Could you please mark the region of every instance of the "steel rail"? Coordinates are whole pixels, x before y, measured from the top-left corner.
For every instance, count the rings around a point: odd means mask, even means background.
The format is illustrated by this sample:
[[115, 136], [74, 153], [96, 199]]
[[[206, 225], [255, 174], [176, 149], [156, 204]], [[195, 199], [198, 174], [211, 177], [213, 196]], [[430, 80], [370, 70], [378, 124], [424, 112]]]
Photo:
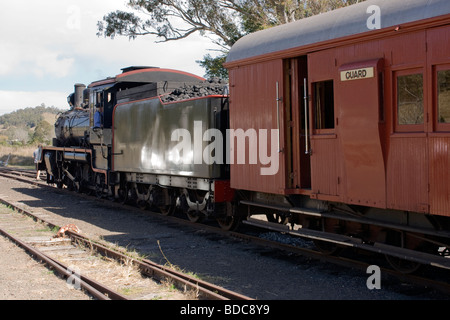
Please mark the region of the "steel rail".
[[[276, 242], [237, 232], [231, 231], [226, 231], [206, 225], [198, 224], [183, 220], [175, 217], [165, 216], [149, 211], [150, 214], [165, 221], [173, 222], [183, 224], [187, 224], [192, 227], [210, 231], [225, 236], [238, 239], [252, 243], [256, 245], [268, 247], [305, 256], [317, 260], [353, 268], [355, 267], [362, 270], [366, 270], [369, 265], [364, 262], [352, 259], [336, 256], [325, 255], [317, 251], [282, 243]], [[440, 282], [411, 274], [404, 274], [397, 271], [385, 268], [381, 268], [383, 273], [395, 277], [400, 280], [416, 285], [425, 286], [435, 289], [446, 294], [450, 294], [450, 284], [446, 282]], [[134, 209], [140, 212], [143, 210], [132, 207], [131, 206], [132, 211]], [[23, 179], [23, 182], [31, 182]]]
[[[22, 248], [26, 251], [31, 255], [35, 257], [53, 269], [62, 276], [68, 279], [72, 276], [74, 276], [67, 266], [58, 261], [57, 261], [19, 239], [11, 235], [11, 234], [0, 228], [0, 233]], [[88, 292], [94, 297], [100, 300], [127, 300], [126, 298], [95, 281], [84, 276], [80, 275], [81, 276], [75, 275], [75, 277], [80, 277], [77, 279], [80, 287], [84, 289]]]
[[[72, 241], [79, 242], [91, 247], [103, 255], [124, 261], [128, 260], [137, 265], [142, 273], [160, 280], [168, 278], [176, 282], [180, 289], [187, 288], [198, 293], [201, 298], [215, 300], [252, 300], [251, 298], [205, 281], [189, 276], [146, 259], [138, 260], [115, 250], [106, 247], [88, 238], [73, 232], [67, 230], [66, 234], [70, 235]], [[0, 199], [0, 203], [2, 203], [13, 208], [17, 211], [46, 224], [51, 228], [60, 228], [60, 227], [44, 219], [37, 216], [25, 209], [20, 207], [15, 204], [4, 199]], [[112, 292], [108, 294], [122, 300], [121, 296]], [[94, 280], [85, 279], [86, 283], [95, 284]], [[53, 260], [52, 262], [58, 264], [59, 262]], [[52, 259], [46, 256], [50, 261]]]
[[69, 234], [73, 241], [78, 241], [93, 248], [93, 249], [102, 254], [109, 257], [120, 260], [128, 260], [139, 267], [142, 272], [152, 277], [159, 279], [169, 278], [177, 282], [179, 287], [187, 287], [194, 291], [198, 291], [203, 298], [217, 300], [253, 300], [246, 296], [190, 276], [166, 267], [146, 259], [138, 260], [118, 251], [108, 248], [74, 232], [68, 231], [67, 234]]

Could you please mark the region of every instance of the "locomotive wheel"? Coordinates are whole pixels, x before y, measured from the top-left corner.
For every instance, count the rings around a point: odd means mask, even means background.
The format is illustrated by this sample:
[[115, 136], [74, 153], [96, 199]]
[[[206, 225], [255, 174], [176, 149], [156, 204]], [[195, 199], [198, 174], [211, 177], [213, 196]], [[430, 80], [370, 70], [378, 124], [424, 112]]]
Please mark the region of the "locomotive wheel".
[[165, 216], [170, 216], [174, 214], [176, 210], [176, 204], [177, 198], [173, 191], [167, 189], [163, 189], [163, 194], [166, 199], [168, 199], [169, 204], [159, 206], [160, 213]]
[[216, 204], [216, 209], [218, 205], [222, 205], [225, 212], [224, 213], [224, 217], [217, 218], [217, 221], [222, 230], [229, 231], [236, 230], [239, 225], [240, 221], [239, 217], [233, 214], [234, 209], [232, 203], [226, 202], [228, 203], [220, 204]]
[[82, 191], [82, 182], [76, 179], [74, 183], [73, 182], [73, 186], [74, 190], [78, 193], [81, 193]]
[[146, 210], [148, 207], [148, 202], [144, 200], [138, 200], [137, 203], [138, 208], [142, 210]]
[[150, 204], [149, 201], [150, 195], [150, 191], [148, 186], [137, 184], [134, 190], [134, 192], [136, 195], [136, 204], [141, 210], [145, 210], [149, 208]]
[[[422, 265], [420, 263], [392, 256], [386, 254], [385, 257], [387, 261], [392, 268], [397, 271], [405, 274], [409, 274], [414, 273], [418, 271]], [[409, 246], [405, 245], [407, 242], [404, 234], [396, 231], [391, 230], [387, 234], [386, 243], [395, 247], [404, 248]]]
[[160, 206], [159, 209], [161, 214], [165, 216], [170, 216], [174, 214], [176, 207], [175, 205], [167, 205], [165, 206]]
[[66, 175], [64, 178], [64, 183], [67, 187], [68, 190], [71, 191], [75, 190], [75, 186], [72, 180], [70, 180]]
[[101, 198], [103, 197], [106, 184], [105, 183], [104, 175], [99, 173], [96, 173], [95, 180], [96, 184], [95, 185], [95, 193], [97, 198]]
[[319, 240], [313, 240], [314, 244], [318, 250], [322, 253], [326, 255], [337, 255], [341, 252], [343, 248], [336, 244], [331, 242]]
[[204, 217], [202, 213], [197, 211], [188, 211], [190, 212], [186, 212], [186, 214], [188, 218], [191, 222], [196, 223], [202, 222]]
[[160, 206], [159, 209], [161, 214], [165, 216], [170, 216], [174, 214], [176, 210], [176, 204], [174, 201], [172, 204], [168, 205]]
[[417, 262], [411, 261], [396, 257], [387, 255], [384, 256], [393, 269], [404, 274], [411, 274], [416, 272], [423, 266], [422, 264]]
[[82, 166], [78, 166], [76, 170], [75, 181], [78, 184], [74, 183], [75, 192], [80, 193], [83, 191], [83, 182], [84, 184], [83, 177], [83, 168]]
[[196, 223], [200, 222], [203, 220], [204, 216], [201, 212], [193, 210], [190, 209], [185, 194], [181, 194], [180, 199], [181, 207], [183, 211], [191, 222]]
[[118, 189], [117, 194], [119, 203], [124, 204], [126, 204], [128, 200], [128, 188], [126, 187], [122, 187]]
[[226, 231], [231, 231], [236, 230], [240, 222], [240, 221], [237, 217], [233, 216], [228, 216], [224, 218], [218, 218], [217, 221], [219, 225], [221, 228], [222, 229]]
[[101, 197], [102, 199], [103, 193], [103, 188], [101, 186], [97, 185], [95, 187], [95, 196], [100, 199]]

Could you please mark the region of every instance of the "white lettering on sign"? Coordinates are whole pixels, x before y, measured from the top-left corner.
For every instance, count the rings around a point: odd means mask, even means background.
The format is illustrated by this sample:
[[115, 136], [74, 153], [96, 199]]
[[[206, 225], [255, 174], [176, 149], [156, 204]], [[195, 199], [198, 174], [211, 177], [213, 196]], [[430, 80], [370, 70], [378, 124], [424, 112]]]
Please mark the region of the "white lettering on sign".
[[341, 81], [347, 81], [365, 79], [374, 77], [374, 69], [375, 68], [371, 67], [369, 68], [365, 68], [357, 69], [353, 70], [341, 71]]

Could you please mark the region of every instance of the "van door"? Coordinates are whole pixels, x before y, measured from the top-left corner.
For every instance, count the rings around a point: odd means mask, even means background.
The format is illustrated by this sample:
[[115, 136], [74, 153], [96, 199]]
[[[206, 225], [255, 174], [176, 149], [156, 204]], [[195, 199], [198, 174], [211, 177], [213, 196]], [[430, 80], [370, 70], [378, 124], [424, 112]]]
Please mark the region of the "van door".
[[341, 146], [343, 170], [342, 185], [342, 195], [345, 202], [353, 204], [385, 208], [386, 204], [386, 194], [385, 163], [383, 154], [381, 124], [384, 120], [382, 93], [383, 58], [374, 60], [347, 64], [339, 67], [339, 74], [337, 102], [339, 106], [339, 138]]
[[338, 201], [340, 192], [341, 155], [339, 150], [338, 129], [337, 114], [338, 106], [335, 101], [337, 74], [337, 69], [335, 63], [334, 50], [327, 50], [313, 53], [308, 55], [308, 88], [310, 93], [309, 106], [310, 117], [311, 145], [310, 155], [311, 163], [311, 197], [326, 200]]
[[[304, 56], [291, 59], [285, 61], [285, 88], [287, 92], [285, 94], [286, 99], [285, 103], [286, 111], [286, 139], [287, 143], [286, 152], [288, 180], [288, 188], [295, 189], [311, 189], [311, 174], [309, 128], [309, 114], [307, 82], [307, 57]], [[293, 189], [291, 193], [295, 193]]]

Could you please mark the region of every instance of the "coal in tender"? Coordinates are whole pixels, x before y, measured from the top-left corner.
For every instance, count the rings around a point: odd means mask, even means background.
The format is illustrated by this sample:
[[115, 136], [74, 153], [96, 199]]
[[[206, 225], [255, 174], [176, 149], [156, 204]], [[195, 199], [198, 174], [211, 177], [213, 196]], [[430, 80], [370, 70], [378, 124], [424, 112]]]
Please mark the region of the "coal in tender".
[[228, 94], [228, 88], [227, 90], [228, 83], [227, 81], [219, 78], [212, 78], [212, 79], [194, 84], [186, 84], [182, 87], [173, 90], [170, 94], [162, 96], [161, 99], [165, 103], [185, 100], [213, 95], [224, 95]]

